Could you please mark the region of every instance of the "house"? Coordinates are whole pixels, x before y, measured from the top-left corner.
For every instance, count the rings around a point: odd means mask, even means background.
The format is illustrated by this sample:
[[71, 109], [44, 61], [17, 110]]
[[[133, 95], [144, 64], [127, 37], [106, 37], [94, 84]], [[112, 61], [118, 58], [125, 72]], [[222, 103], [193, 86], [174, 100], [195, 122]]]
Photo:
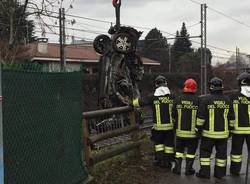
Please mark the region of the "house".
[[[45, 71], [60, 71], [60, 45], [57, 43], [48, 43], [48, 39], [40, 39], [36, 42], [32, 43], [26, 45], [22, 52], [18, 54], [18, 58], [27, 59], [37, 63], [42, 64]], [[92, 74], [97, 72], [98, 64], [100, 56], [95, 51], [92, 44], [79, 45], [77, 44], [71, 44], [65, 46], [66, 71], [78, 71], [82, 69], [88, 73]], [[142, 56], [143, 65], [144, 63], [145, 72], [151, 73], [151, 68], [156, 66], [160, 66], [160, 62], [158, 61], [143, 57]]]

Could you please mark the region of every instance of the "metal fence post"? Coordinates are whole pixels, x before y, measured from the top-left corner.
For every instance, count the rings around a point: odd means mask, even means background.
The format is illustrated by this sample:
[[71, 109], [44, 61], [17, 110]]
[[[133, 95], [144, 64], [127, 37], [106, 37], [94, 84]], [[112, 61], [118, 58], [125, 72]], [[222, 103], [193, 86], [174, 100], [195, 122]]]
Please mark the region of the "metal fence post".
[[3, 146], [3, 122], [2, 105], [2, 65], [0, 61], [0, 184], [3, 184], [4, 182], [4, 163]]
[[[130, 113], [129, 111], [129, 117], [131, 125], [129, 126], [137, 126], [136, 117], [135, 111], [131, 111]], [[139, 138], [139, 125], [137, 131], [134, 131], [132, 134], [132, 140], [134, 143], [138, 142]], [[136, 156], [140, 156], [140, 147], [139, 145], [135, 152]]]

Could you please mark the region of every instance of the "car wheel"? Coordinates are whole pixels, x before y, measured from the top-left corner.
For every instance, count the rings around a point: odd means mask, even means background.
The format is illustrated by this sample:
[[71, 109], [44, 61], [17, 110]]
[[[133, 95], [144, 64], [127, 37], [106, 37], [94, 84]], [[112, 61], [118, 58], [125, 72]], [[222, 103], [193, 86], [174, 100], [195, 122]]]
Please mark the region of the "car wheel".
[[134, 41], [130, 35], [126, 33], [120, 33], [116, 35], [115, 35], [113, 39], [113, 49], [118, 52], [124, 54], [131, 53], [129, 52], [133, 51], [133, 49], [135, 46]]
[[93, 46], [95, 50], [98, 54], [104, 55], [110, 51], [111, 47], [111, 40], [109, 36], [103, 34], [98, 36], [94, 39]]

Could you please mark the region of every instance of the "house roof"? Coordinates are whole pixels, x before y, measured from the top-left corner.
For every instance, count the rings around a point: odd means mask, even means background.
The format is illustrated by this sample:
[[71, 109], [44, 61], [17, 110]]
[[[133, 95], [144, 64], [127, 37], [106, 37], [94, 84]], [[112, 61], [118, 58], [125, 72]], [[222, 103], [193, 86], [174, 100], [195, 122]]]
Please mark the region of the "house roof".
[[[18, 53], [18, 58], [24, 58], [33, 60], [46, 61], [44, 62], [53, 61], [59, 61], [60, 59], [60, 45], [55, 43], [42, 43], [34, 42], [23, 47], [23, 52]], [[97, 63], [99, 59], [100, 55], [97, 54], [92, 46], [69, 45], [66, 45], [65, 48], [65, 53], [67, 60], [67, 62], [84, 63]], [[143, 57], [142, 58], [143, 64], [148, 65], [160, 65], [160, 62], [158, 61]], [[45, 50], [39, 52], [39, 44], [43, 44]]]

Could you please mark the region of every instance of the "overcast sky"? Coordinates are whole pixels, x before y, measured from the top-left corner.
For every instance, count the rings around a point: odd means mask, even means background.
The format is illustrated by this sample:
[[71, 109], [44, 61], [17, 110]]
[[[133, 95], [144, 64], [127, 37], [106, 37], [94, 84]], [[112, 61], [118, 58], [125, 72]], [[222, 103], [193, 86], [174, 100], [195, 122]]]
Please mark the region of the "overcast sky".
[[[189, 33], [192, 36], [200, 35], [200, 24], [196, 24], [200, 22], [200, 5], [191, 1], [195, 1], [199, 3], [207, 3], [207, 44], [210, 45], [234, 51], [236, 46], [240, 47], [240, 51], [250, 54], [250, 0], [241, 0], [239, 1], [231, 0], [161, 0], [122, 0], [121, 13], [121, 23], [123, 24], [151, 28], [155, 27], [162, 31], [163, 35], [167, 37], [174, 37], [166, 33], [171, 33], [175, 34], [176, 30], [180, 30], [183, 21], [185, 22]], [[77, 15], [111, 22], [115, 20], [115, 12], [110, 0], [74, 0], [72, 4], [74, 8], [67, 11], [67, 14]], [[105, 33], [111, 24], [107, 23], [103, 23], [79, 18], [75, 18], [76, 24], [72, 26], [68, 24], [68, 27], [86, 30], [93, 33], [89, 33], [82, 31], [77, 31], [67, 30], [67, 34], [82, 38], [92, 39], [97, 36], [97, 33]], [[233, 53], [211, 48], [215, 56], [228, 57]], [[242, 24], [236, 22], [210, 9], [214, 9], [219, 11], [242, 23]], [[72, 0], [65, 0], [63, 5], [67, 10], [67, 8]], [[139, 30], [144, 32], [142, 39], [143, 39], [149, 30], [137, 28]], [[195, 48], [199, 47], [199, 44], [193, 42], [193, 47]], [[201, 39], [191, 39], [199, 43]], [[51, 37], [52, 42], [58, 39], [54, 37]], [[73, 17], [65, 17], [70, 21]], [[173, 42], [173, 40], [169, 40], [169, 44]]]

